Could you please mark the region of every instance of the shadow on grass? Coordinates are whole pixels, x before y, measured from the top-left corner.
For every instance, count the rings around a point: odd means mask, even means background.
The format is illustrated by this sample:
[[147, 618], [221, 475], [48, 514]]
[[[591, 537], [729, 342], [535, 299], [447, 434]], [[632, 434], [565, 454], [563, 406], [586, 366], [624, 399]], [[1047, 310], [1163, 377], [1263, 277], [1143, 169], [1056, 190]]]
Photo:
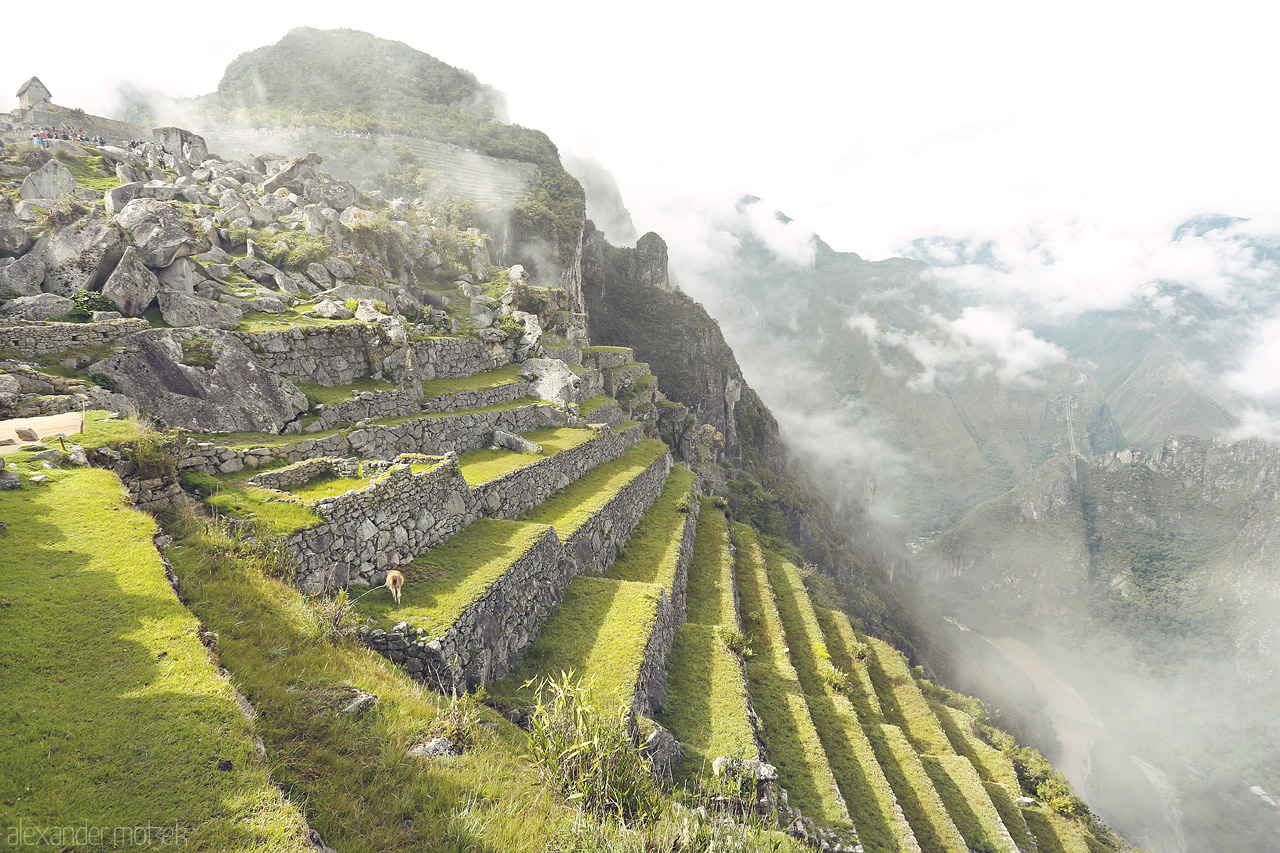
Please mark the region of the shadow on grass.
[[944, 805], [948, 814], [968, 845], [973, 847], [983, 840], [996, 840], [989, 839], [977, 814], [973, 811], [965, 794], [937, 760], [931, 756], [921, 756], [921, 761]]

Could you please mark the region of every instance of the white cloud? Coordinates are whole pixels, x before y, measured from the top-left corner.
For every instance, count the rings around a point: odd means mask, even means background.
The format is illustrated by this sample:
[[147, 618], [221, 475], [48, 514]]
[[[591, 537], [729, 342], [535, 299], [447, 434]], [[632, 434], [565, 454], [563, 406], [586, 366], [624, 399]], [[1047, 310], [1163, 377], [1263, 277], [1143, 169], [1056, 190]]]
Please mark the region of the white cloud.
[[1271, 318], [1258, 325], [1251, 336], [1239, 369], [1225, 373], [1224, 380], [1229, 387], [1248, 398], [1260, 401], [1280, 402], [1280, 318]]

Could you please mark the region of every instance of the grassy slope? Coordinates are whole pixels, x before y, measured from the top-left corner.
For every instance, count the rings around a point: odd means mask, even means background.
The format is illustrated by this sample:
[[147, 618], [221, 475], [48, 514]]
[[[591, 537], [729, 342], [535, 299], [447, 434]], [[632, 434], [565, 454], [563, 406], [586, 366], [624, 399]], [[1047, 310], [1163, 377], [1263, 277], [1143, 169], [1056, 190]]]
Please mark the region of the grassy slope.
[[448, 394], [465, 391], [486, 390], [520, 382], [518, 375], [522, 365], [513, 363], [490, 371], [459, 378], [445, 378], [422, 381], [423, 397], [428, 399]]
[[503, 448], [496, 449], [482, 448], [464, 453], [459, 456], [459, 463], [462, 473], [468, 484], [473, 486], [493, 480], [512, 471], [518, 470], [580, 445], [594, 438], [597, 434], [590, 429], [554, 428], [549, 427], [526, 433], [523, 437], [542, 446], [543, 451], [537, 454], [516, 452]]
[[123, 827], [179, 825], [189, 850], [306, 850], [300, 813], [281, 797], [254, 756], [252, 725], [240, 714], [229, 684], [219, 677], [196, 636], [197, 622], [174, 597], [151, 539], [156, 526], [150, 518], [129, 508], [120, 482], [107, 470], [51, 471], [49, 483], [0, 494], [0, 515], [10, 526], [0, 537], [0, 678], [5, 699], [0, 718], [0, 825]]
[[714, 508], [710, 500], [703, 498], [689, 578], [688, 608], [689, 622], [678, 628], [668, 663], [668, 699], [657, 719], [675, 735], [684, 748], [684, 761], [675, 769], [678, 780], [686, 780], [710, 772], [710, 763], [720, 755], [756, 758], [757, 751], [747, 711], [747, 696], [740, 659], [725, 646], [719, 629], [737, 626], [732, 593], [732, 563], [729, 555], [726, 523], [723, 511]]
[[1022, 813], [1016, 803], [1016, 794], [1002, 784], [984, 781], [983, 784], [993, 805], [999, 813], [1002, 822], [1017, 845], [1024, 850], [1030, 850], [1035, 842]]
[[774, 553], [765, 551], [767, 571], [784, 629], [791, 659], [801, 683], [813, 722], [865, 851], [889, 852], [912, 849], [914, 838], [907, 824], [895, 812], [896, 801], [852, 705], [846, 697], [827, 688], [820, 674], [821, 661], [829, 658], [816, 615], [795, 566]]
[[660, 588], [652, 584], [630, 583], [595, 577], [578, 577], [566, 589], [564, 600], [544, 624], [544, 628], [523, 659], [505, 679], [489, 688], [495, 696], [532, 701], [532, 689], [522, 687], [527, 681], [571, 672], [588, 686], [598, 701], [609, 707], [618, 704], [629, 706], [648, 640], [656, 620]]
[[916, 684], [905, 659], [900, 652], [881, 640], [871, 637], [861, 637], [870, 648], [869, 669], [885, 714], [889, 721], [900, 726], [911, 741], [917, 752], [928, 755], [954, 754], [951, 744], [924, 696]]
[[676, 504], [682, 499], [693, 500], [692, 489], [697, 475], [682, 465], [674, 465], [662, 492], [643, 516], [635, 532], [626, 544], [625, 552], [618, 558], [608, 572], [609, 577], [619, 580], [658, 584], [669, 591], [673, 591], [681, 541], [687, 524], [693, 518], [689, 513], [681, 512]]
[[525, 520], [554, 526], [563, 541], [575, 533], [608, 501], [667, 451], [667, 446], [659, 440], [648, 439], [638, 444], [618, 459], [598, 466], [521, 517]]
[[916, 753], [900, 729], [892, 724], [868, 725], [865, 731], [922, 850], [940, 853], [966, 853], [968, 848], [963, 837], [949, 815], [944, 804]]
[[974, 734], [974, 720], [968, 713], [938, 703], [930, 704], [957, 752], [970, 760], [983, 780], [1001, 784], [1017, 796], [1020, 788], [1016, 772], [1011, 760], [1004, 753], [984, 742]]
[[[323, 621], [294, 588], [266, 574], [252, 553], [197, 521], [172, 530], [179, 540], [171, 555], [178, 578], [195, 614], [220, 636], [219, 652], [235, 683], [259, 711], [258, 727], [272, 761], [272, 776], [294, 802], [306, 804], [309, 820], [329, 845], [346, 853], [386, 853], [428, 850], [455, 853], [544, 850], [550, 838], [569, 829], [571, 814], [553, 797], [549, 797], [530, 767], [518, 758], [523, 736], [488, 711], [483, 716], [498, 726], [492, 734], [477, 730], [478, 747], [460, 757], [423, 763], [405, 758], [406, 748], [429, 737], [448, 733], [448, 702], [413, 682], [401, 669], [366, 649], [330, 638]], [[328, 691], [362, 689], [380, 697], [375, 709], [354, 720], [326, 713], [322, 699]]]
[[1005, 853], [1011, 853], [1006, 830], [996, 809], [992, 803], [972, 764], [964, 756], [944, 755], [940, 756], [922, 756], [921, 761], [959, 830], [970, 846], [976, 846], [984, 839], [994, 843]]
[[845, 694], [854, 707], [864, 725], [882, 722], [881, 708], [867, 667], [866, 658], [870, 653], [869, 648], [856, 637], [847, 615], [842, 612], [818, 608], [814, 608], [833, 664], [851, 676]]
[[389, 629], [395, 622], [406, 621], [437, 636], [447, 630], [468, 607], [485, 594], [492, 584], [547, 533], [546, 525], [488, 519], [479, 519], [463, 530], [420, 556], [405, 570], [406, 582], [403, 588], [401, 605], [396, 606], [389, 595], [371, 595], [357, 604], [361, 616], [373, 618], [381, 627]]
[[752, 529], [735, 522], [732, 526], [733, 540], [737, 548], [735, 568], [745, 626], [754, 634], [750, 644], [754, 654], [746, 666], [751, 699], [759, 717], [770, 760], [778, 769], [781, 784], [788, 789], [791, 804], [822, 825], [849, 826], [849, 818], [806, 704], [796, 673], [786, 653], [786, 640], [778, 613], [770, 594], [764, 559]]

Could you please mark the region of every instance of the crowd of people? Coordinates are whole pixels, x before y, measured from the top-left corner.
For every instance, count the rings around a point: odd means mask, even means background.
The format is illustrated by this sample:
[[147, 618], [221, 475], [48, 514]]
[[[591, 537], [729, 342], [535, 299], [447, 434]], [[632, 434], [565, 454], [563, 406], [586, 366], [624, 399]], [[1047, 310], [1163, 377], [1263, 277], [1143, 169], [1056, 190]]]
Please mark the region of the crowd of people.
[[106, 140], [99, 135], [91, 136], [84, 130], [75, 128], [67, 128], [41, 127], [32, 129], [31, 134], [32, 142], [38, 147], [44, 147], [49, 140], [62, 140], [74, 142], [81, 142], [98, 146], [105, 144]]

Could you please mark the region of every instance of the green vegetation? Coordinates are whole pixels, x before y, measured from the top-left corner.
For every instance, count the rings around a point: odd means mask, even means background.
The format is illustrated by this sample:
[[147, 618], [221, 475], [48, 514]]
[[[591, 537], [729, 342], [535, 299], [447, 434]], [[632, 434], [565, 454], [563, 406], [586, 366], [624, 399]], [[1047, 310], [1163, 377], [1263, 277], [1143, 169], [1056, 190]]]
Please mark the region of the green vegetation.
[[870, 652], [868, 646], [856, 638], [846, 613], [815, 607], [815, 612], [822, 630], [824, 640], [834, 665], [851, 676], [844, 694], [852, 704], [864, 725], [882, 721], [879, 702], [865, 661]]
[[607, 395], [601, 395], [589, 399], [579, 404], [579, 413], [584, 418], [589, 417], [591, 413], [608, 404], [615, 402], [613, 398]]
[[522, 365], [513, 363], [488, 371], [461, 378], [442, 378], [422, 381], [423, 398], [429, 399], [453, 393], [492, 389], [519, 382], [519, 372]]
[[692, 623], [736, 627], [738, 623], [734, 594], [734, 567], [729, 545], [725, 514], [722, 509], [715, 507], [713, 499], [701, 497], [700, 522], [696, 533], [694, 552], [690, 567], [686, 600], [687, 620]]
[[[130, 509], [119, 481], [109, 470], [76, 469], [56, 472], [46, 484], [0, 493], [0, 515], [9, 524], [0, 544], [0, 679], [4, 684], [6, 713], [0, 716], [0, 797], [8, 826], [62, 827], [156, 827], [146, 846], [161, 846], [160, 832], [190, 851], [307, 850], [301, 813], [280, 795], [254, 754], [252, 725], [239, 713], [230, 685], [219, 677], [198, 636], [199, 624], [174, 596], [152, 541], [155, 525], [149, 517]], [[67, 835], [57, 847], [99, 846], [97, 840]], [[102, 843], [112, 847], [111, 828]]]
[[218, 355], [217, 349], [212, 340], [198, 336], [182, 341], [183, 356], [181, 363], [190, 366], [211, 369], [216, 367]]
[[323, 263], [333, 252], [325, 243], [322, 235], [311, 235], [304, 231], [281, 231], [264, 240], [263, 251], [264, 259], [277, 268], [293, 270], [303, 269], [311, 263]]
[[223, 481], [218, 492], [205, 499], [206, 504], [217, 513], [233, 518], [253, 521], [258, 532], [278, 536], [285, 536], [321, 524], [323, 520], [309, 506], [272, 491], [247, 484], [241, 481]]
[[[99, 154], [86, 157], [76, 157], [64, 152], [58, 152], [54, 155], [72, 173], [78, 187], [104, 193], [121, 185], [113, 170], [107, 168], [103, 159]], [[108, 170], [109, 176], [102, 175], [100, 170]], [[96, 149], [86, 148], [91, 151]]]
[[950, 742], [912, 676], [905, 659], [900, 652], [881, 640], [871, 637], [860, 637], [870, 650], [868, 658], [869, 670], [886, 717], [901, 727], [921, 754], [941, 755], [953, 753]]
[[751, 646], [754, 656], [746, 662], [749, 689], [771, 761], [777, 767], [781, 782], [788, 790], [792, 804], [823, 825], [848, 826], [849, 819], [810, 715], [796, 674], [786, 654], [786, 640], [777, 610], [770, 596], [764, 558], [753, 530], [735, 522], [731, 527], [737, 551], [735, 567], [743, 612], [755, 618], [744, 618], [745, 627], [752, 635]]
[[1035, 841], [1015, 800], [1017, 788], [1011, 790], [1002, 784], [984, 781], [983, 785], [1003, 824], [1007, 829], [1016, 845], [1023, 850], [1030, 850]]
[[941, 853], [967, 853], [968, 847], [952, 820], [918, 757], [899, 727], [888, 724], [865, 726], [865, 732], [875, 751], [879, 763], [885, 774], [922, 850], [937, 851]]
[[522, 516], [522, 520], [554, 526], [562, 540], [566, 540], [579, 529], [615, 495], [667, 452], [667, 446], [660, 441], [649, 439], [638, 444], [618, 459], [598, 466], [576, 481]]
[[595, 439], [598, 433], [588, 429], [559, 428], [547, 427], [527, 433], [523, 437], [542, 446], [542, 452], [537, 454], [516, 452], [503, 448], [496, 449], [482, 448], [461, 454], [458, 461], [463, 475], [469, 485], [473, 486], [488, 482], [513, 471], [529, 466]]
[[354, 489], [362, 489], [370, 485], [372, 479], [361, 477], [350, 478], [329, 474], [323, 474], [303, 484], [286, 488], [285, 491], [303, 500], [314, 501], [343, 494]]
[[490, 586], [549, 532], [545, 525], [487, 519], [480, 519], [419, 557], [403, 570], [406, 580], [402, 593], [402, 603], [397, 607], [389, 595], [370, 596], [355, 605], [361, 616], [373, 619], [376, 624], [388, 629], [396, 622], [405, 621], [437, 637], [451, 626], [464, 611], [482, 597]]
[[677, 464], [672, 469], [661, 493], [641, 519], [634, 533], [627, 543], [625, 553], [618, 558], [608, 572], [608, 577], [620, 580], [657, 584], [672, 594], [682, 537], [687, 523], [692, 523], [690, 517], [679, 510], [678, 503], [693, 486], [697, 476], [689, 469]]
[[1013, 853], [1004, 838], [1005, 828], [971, 763], [963, 756], [944, 755], [940, 756], [922, 756], [921, 762], [953, 821], [970, 848], [976, 848], [984, 841], [995, 845], [999, 853]]
[[307, 383], [296, 383], [297, 387], [305, 394], [312, 405], [320, 404], [328, 406], [349, 400], [355, 393], [366, 392], [377, 392], [393, 390], [398, 386], [391, 382], [364, 377], [349, 384], [329, 387]]
[[631, 583], [596, 577], [577, 577], [566, 589], [563, 601], [545, 621], [543, 629], [521, 662], [501, 681], [489, 688], [494, 696], [511, 701], [532, 702], [536, 694], [535, 685], [527, 682], [569, 673], [582, 680], [583, 685], [595, 701], [610, 707], [617, 705], [629, 707], [648, 641], [655, 623], [661, 590], [656, 585]]

